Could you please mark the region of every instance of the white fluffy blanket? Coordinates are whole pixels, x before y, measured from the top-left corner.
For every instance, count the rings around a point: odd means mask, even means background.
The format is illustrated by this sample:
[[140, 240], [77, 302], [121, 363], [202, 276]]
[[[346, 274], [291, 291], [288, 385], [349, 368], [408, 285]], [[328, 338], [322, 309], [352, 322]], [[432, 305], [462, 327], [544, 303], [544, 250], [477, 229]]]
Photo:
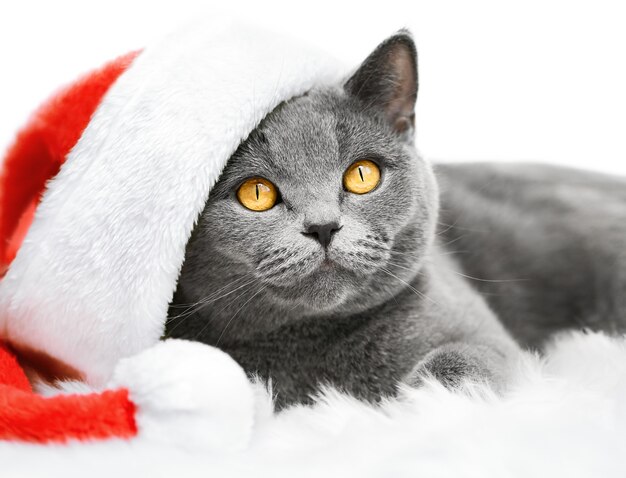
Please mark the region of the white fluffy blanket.
[[241, 449], [211, 452], [175, 447], [165, 441], [110, 442], [46, 447], [0, 443], [1, 476], [5, 477], [32, 476], [164, 476], [247, 476], [298, 477], [310, 476], [513, 477], [626, 477], [626, 339], [609, 338], [602, 335], [577, 333], [563, 336], [556, 340], [543, 359], [528, 353], [521, 359], [511, 389], [502, 396], [496, 396], [483, 386], [468, 386], [463, 393], [452, 393], [433, 382], [423, 389], [405, 389], [401, 398], [375, 408], [329, 390], [315, 407], [297, 407], [278, 414], [272, 414], [270, 396], [261, 386], [245, 383], [254, 390], [254, 400], [240, 400], [232, 387], [222, 385], [241, 372], [233, 362], [221, 361], [219, 369], [212, 372], [217, 383], [207, 394], [223, 413], [213, 424], [185, 424], [184, 435], [206, 434], [219, 441], [220, 436], [232, 436], [248, 415], [254, 417], [250, 438]]

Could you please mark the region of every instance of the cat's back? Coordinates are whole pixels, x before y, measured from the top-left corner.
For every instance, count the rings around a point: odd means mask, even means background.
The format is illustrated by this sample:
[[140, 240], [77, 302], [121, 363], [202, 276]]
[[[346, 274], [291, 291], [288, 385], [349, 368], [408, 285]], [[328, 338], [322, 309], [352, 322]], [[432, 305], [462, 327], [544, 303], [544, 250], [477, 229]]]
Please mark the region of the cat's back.
[[[471, 193], [472, 197], [505, 201], [509, 206], [515, 201], [521, 201], [525, 204], [535, 204], [542, 201], [544, 206], [574, 208], [580, 211], [587, 210], [591, 213], [594, 206], [605, 207], [618, 204], [622, 205], [626, 203], [626, 177], [616, 176], [595, 172], [545, 164], [523, 163], [445, 163], [434, 165], [445, 198], [460, 186]], [[618, 214], [626, 215], [626, 211], [619, 209]]]
[[471, 280], [517, 338], [527, 345], [539, 345], [549, 333], [574, 325], [589, 326], [610, 331], [623, 330], [626, 322], [626, 191], [626, 179], [597, 173], [545, 165], [473, 163], [469, 164], [443, 164], [436, 166], [441, 192], [440, 236], [467, 274], [476, 278]]

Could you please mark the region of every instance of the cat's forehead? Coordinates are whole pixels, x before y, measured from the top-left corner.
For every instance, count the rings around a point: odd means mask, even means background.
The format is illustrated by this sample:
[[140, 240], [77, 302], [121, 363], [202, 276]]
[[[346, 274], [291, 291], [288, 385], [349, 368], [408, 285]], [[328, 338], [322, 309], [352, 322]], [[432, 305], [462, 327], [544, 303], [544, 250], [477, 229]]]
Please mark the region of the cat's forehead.
[[281, 104], [266, 117], [244, 142], [233, 157], [222, 178], [224, 182], [236, 182], [249, 176], [261, 176], [284, 185], [292, 183], [299, 184], [308, 178], [314, 177], [323, 182], [325, 178], [332, 180], [355, 160], [364, 157], [370, 157], [369, 153], [391, 151], [397, 146], [384, 126], [377, 117], [344, 92], [343, 88], [328, 88], [314, 91]]
[[286, 174], [297, 171], [327, 168], [329, 163], [335, 162], [340, 154], [340, 148], [338, 134], [338, 123], [340, 119], [337, 113], [341, 108], [341, 97], [335, 94], [321, 93], [311, 93], [282, 104], [266, 117], [249, 139], [240, 159], [245, 163], [266, 167], [275, 172], [280, 171]]
[[323, 140], [333, 136], [337, 128], [337, 111], [341, 106], [342, 99], [336, 94], [313, 92], [294, 99], [280, 105], [266, 117], [257, 130], [264, 135], [271, 146], [289, 145], [299, 147], [314, 148], [320, 144]]

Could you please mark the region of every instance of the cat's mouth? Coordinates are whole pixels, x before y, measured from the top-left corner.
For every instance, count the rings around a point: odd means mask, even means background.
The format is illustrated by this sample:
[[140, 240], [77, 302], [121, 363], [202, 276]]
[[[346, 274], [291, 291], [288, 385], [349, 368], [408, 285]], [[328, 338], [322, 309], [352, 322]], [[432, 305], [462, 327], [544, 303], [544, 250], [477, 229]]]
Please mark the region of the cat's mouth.
[[323, 272], [326, 271], [326, 272], [334, 270], [334, 269], [339, 266], [326, 255], [322, 262], [321, 263], [318, 268], [318, 270]]
[[[279, 258], [269, 257], [263, 260], [257, 270], [267, 292], [279, 303], [289, 307], [300, 304], [303, 308], [318, 312], [332, 310], [343, 303], [355, 294], [383, 264], [385, 256], [379, 248], [375, 251], [370, 251], [360, 247], [349, 247], [330, 244], [332, 246], [322, 249], [303, 251], [295, 250], [289, 254], [283, 253]], [[284, 256], [287, 260], [281, 260]]]
[[330, 310], [345, 301], [349, 295], [349, 291], [354, 287], [356, 278], [350, 270], [328, 257], [324, 257], [315, 268], [305, 275], [294, 277], [289, 281], [279, 283], [275, 282], [267, 284], [267, 290], [280, 302], [286, 305], [299, 304], [305, 308], [317, 311]]

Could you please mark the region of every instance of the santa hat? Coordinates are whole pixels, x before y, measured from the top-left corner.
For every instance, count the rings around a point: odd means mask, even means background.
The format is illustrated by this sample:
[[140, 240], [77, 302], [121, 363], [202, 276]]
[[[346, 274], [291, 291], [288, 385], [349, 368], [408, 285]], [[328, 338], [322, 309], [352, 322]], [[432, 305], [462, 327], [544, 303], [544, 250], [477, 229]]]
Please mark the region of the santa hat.
[[35, 113], [6, 154], [0, 179], [0, 262], [4, 276], [0, 282], [0, 335], [24, 361], [55, 376], [74, 377], [98, 386], [108, 382], [118, 361], [155, 345], [160, 340], [190, 234], [212, 188], [229, 157], [268, 112], [281, 103], [314, 87], [335, 83], [347, 73], [327, 55], [283, 37], [220, 20], [187, 26], [139, 52], [127, 54], [57, 93]]

